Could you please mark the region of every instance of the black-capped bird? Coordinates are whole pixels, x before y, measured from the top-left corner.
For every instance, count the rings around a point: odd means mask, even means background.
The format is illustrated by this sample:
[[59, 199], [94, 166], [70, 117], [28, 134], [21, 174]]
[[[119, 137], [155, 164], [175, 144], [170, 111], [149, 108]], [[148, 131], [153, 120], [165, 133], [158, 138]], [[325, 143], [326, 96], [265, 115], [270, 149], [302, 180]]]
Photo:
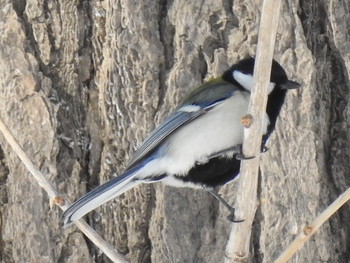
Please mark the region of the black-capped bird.
[[[101, 205], [140, 184], [161, 181], [166, 184], [183, 187], [190, 187], [211, 190], [230, 181], [238, 175], [240, 167], [240, 162], [236, 157], [243, 142], [243, 127], [239, 119], [247, 113], [250, 96], [250, 92], [254, 85], [253, 79], [254, 63], [254, 58], [247, 58], [236, 63], [220, 77], [207, 82], [191, 92], [167, 119], [149, 135], [134, 154], [123, 174], [94, 189], [74, 202], [63, 214], [62, 219], [65, 227]], [[269, 91], [264, 127], [263, 145], [275, 127], [276, 121], [284, 101], [287, 90], [300, 87], [298, 83], [288, 80], [285, 70], [277, 62], [273, 60], [269, 87]]]

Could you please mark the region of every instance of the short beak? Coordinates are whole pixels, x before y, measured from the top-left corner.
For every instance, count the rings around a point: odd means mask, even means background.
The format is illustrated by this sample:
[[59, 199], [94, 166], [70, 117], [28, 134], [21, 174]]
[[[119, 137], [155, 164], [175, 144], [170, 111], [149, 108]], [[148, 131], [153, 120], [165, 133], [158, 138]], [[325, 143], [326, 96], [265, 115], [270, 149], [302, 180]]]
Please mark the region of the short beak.
[[293, 81], [288, 80], [286, 83], [280, 85], [281, 88], [284, 89], [296, 89], [300, 87], [302, 85], [298, 83]]

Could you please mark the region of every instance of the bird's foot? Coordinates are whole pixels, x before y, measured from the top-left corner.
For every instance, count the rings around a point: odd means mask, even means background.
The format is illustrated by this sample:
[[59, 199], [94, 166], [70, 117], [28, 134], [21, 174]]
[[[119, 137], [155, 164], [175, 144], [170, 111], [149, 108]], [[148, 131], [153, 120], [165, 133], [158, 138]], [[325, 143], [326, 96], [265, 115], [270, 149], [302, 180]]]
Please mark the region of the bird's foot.
[[203, 188], [209, 192], [212, 195], [221, 203], [228, 209], [230, 213], [227, 218], [227, 219], [233, 223], [240, 223], [244, 221], [245, 220], [235, 220], [235, 208], [234, 208], [227, 203], [217, 192], [211, 189], [207, 189], [204, 185]]
[[[236, 154], [236, 156], [235, 156], [237, 160], [249, 160], [254, 158], [257, 156], [254, 156], [248, 157], [243, 154], [242, 148], [241, 146], [241, 150], [240, 153]], [[269, 150], [265, 145], [265, 143], [262, 143], [261, 148], [261, 153], [264, 153], [268, 151]]]
[[242, 145], [240, 145], [242, 144], [238, 145], [224, 149], [218, 152], [214, 153], [209, 156], [209, 160], [210, 159], [214, 158], [219, 157], [226, 154], [241, 154], [242, 152]]
[[235, 156], [236, 160], [248, 160], [253, 159], [257, 156], [248, 157], [243, 154], [238, 154]]
[[240, 223], [244, 221], [245, 220], [236, 220], [235, 217], [235, 210], [232, 206], [230, 210], [229, 208], [230, 212], [230, 213], [227, 217], [228, 220], [233, 223]]
[[255, 158], [255, 156], [249, 157], [244, 155], [243, 152], [243, 145], [241, 144], [238, 146], [236, 147], [239, 147], [238, 153], [235, 156], [236, 160], [249, 160]]

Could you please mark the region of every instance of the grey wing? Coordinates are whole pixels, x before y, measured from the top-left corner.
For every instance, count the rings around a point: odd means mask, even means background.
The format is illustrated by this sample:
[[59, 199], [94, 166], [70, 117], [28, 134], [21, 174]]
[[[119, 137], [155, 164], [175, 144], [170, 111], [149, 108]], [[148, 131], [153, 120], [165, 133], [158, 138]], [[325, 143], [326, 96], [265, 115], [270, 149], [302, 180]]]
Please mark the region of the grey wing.
[[194, 112], [178, 111], [176, 112], [167, 119], [147, 137], [143, 143], [138, 149], [133, 156], [128, 165], [127, 168], [128, 169], [141, 160], [155, 149], [162, 141], [176, 130], [185, 124], [201, 116], [207, 112], [211, 107], [206, 107]]

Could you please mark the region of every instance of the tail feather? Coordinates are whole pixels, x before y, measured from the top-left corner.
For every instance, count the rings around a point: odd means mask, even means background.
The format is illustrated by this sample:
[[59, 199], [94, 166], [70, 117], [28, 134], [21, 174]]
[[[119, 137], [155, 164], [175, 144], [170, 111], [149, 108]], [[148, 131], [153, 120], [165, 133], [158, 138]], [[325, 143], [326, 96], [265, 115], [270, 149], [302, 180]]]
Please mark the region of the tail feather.
[[90, 192], [81, 197], [77, 200], [64, 212], [62, 216], [63, 226], [66, 227], [82, 217], [86, 214], [103, 204], [116, 197], [120, 195], [139, 184], [141, 182], [133, 180], [138, 173], [138, 169], [131, 169], [122, 175], [115, 178], [96, 188]]

